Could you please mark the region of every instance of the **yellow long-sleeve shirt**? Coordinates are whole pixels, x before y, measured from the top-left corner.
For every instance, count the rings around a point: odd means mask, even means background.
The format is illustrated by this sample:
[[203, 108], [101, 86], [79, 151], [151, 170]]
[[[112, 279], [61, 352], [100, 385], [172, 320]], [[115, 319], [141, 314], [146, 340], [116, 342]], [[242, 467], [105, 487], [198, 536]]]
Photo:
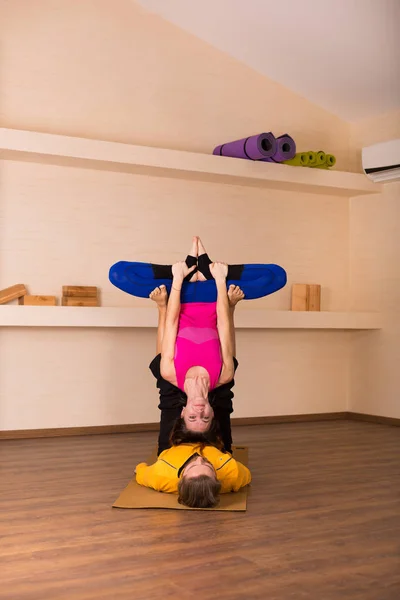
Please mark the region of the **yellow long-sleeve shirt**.
[[[196, 453], [200, 454], [200, 444], [182, 444], [168, 449], [162, 452], [155, 463], [149, 466], [145, 463], [138, 464], [136, 468], [136, 480], [138, 484], [149, 487], [161, 492], [177, 493], [181, 467]], [[230, 453], [223, 453], [213, 446], [207, 446], [201, 451], [201, 455], [213, 465], [218, 479], [221, 483], [221, 493], [226, 493], [238, 490], [251, 482], [251, 473], [247, 467], [233, 458]]]

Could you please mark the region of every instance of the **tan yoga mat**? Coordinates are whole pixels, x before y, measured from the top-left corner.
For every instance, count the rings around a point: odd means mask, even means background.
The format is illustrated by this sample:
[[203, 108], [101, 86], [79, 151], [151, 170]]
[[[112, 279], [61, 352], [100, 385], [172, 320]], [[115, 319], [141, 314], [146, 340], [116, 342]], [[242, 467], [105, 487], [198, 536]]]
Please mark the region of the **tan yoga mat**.
[[[206, 510], [229, 511], [246, 511], [247, 507], [247, 501], [248, 485], [239, 491], [220, 495], [220, 502], [217, 507], [210, 509], [199, 509], [186, 507], [178, 503], [177, 494], [158, 492], [150, 488], [138, 485], [134, 477], [120, 495], [113, 505], [116, 508], [134, 509], [155, 508], [186, 510]], [[232, 448], [234, 458], [247, 466], [248, 462], [248, 447], [234, 446]], [[152, 464], [157, 460], [157, 456], [153, 455], [147, 464]]]

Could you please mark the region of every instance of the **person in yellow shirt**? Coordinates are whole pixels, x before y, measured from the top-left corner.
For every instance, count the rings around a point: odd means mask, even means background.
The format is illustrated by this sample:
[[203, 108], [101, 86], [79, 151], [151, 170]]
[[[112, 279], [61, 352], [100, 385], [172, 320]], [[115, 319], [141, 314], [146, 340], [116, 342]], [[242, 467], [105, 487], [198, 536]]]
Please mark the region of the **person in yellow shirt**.
[[155, 463], [149, 466], [145, 463], [138, 464], [136, 468], [136, 481], [141, 485], [152, 488], [161, 492], [178, 493], [178, 501], [187, 506], [201, 508], [211, 508], [217, 506], [219, 494], [237, 491], [251, 482], [251, 474], [247, 467], [234, 459], [230, 453], [223, 453], [218, 448], [199, 442], [192, 442], [174, 446], [162, 452]]

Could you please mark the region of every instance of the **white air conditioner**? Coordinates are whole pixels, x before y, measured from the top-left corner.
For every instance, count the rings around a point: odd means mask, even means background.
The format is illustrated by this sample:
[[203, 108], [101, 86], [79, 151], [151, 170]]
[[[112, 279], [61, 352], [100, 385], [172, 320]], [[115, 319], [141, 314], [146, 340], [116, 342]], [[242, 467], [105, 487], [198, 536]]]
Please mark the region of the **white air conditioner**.
[[366, 147], [362, 149], [362, 163], [365, 174], [374, 182], [383, 182], [400, 180], [400, 139], [396, 139], [390, 141]]

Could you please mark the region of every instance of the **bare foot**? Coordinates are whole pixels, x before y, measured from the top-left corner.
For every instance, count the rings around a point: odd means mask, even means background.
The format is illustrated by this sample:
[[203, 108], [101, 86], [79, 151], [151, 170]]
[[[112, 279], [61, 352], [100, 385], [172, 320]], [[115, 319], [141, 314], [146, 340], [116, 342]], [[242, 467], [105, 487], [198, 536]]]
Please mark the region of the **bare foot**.
[[189, 255], [194, 257], [197, 258], [198, 256], [198, 239], [200, 239], [196, 236], [193, 236], [192, 241], [192, 246], [189, 252]]
[[[197, 238], [198, 244], [198, 256], [203, 255], [201, 254], [206, 254], [206, 251], [204, 247], [200, 238], [199, 237]], [[206, 278], [199, 270], [198, 275], [198, 281], [206, 281]]]
[[198, 251], [198, 255], [205, 254], [206, 252], [206, 251], [200, 238], [198, 237], [197, 236]]
[[230, 285], [227, 293], [228, 295], [229, 303], [231, 307], [235, 307], [236, 305], [239, 301], [244, 299], [245, 295], [244, 293], [239, 286], [231, 285]]
[[[192, 244], [191, 248], [188, 255], [197, 259], [198, 255], [198, 238], [197, 236], [193, 236], [192, 240]], [[198, 280], [198, 271], [196, 270], [193, 274], [189, 280], [190, 282], [194, 282]]]
[[165, 284], [160, 286], [161, 287], [157, 287], [150, 293], [149, 298], [155, 302], [158, 306], [160, 308], [166, 308], [167, 306], [168, 296]]

